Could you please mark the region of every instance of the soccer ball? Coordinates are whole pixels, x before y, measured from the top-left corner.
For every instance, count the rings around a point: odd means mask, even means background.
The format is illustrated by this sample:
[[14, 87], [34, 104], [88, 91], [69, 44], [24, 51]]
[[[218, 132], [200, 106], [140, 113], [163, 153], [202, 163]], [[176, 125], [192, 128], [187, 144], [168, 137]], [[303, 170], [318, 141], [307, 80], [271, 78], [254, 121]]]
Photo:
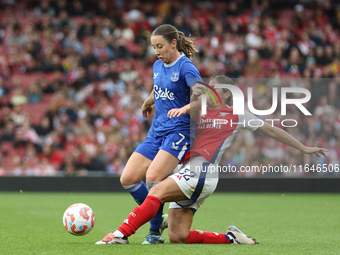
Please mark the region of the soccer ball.
[[93, 211], [88, 205], [81, 203], [77, 203], [68, 207], [65, 212], [63, 216], [63, 223], [65, 228], [70, 234], [78, 236], [84, 235], [90, 232], [94, 225], [95, 221], [95, 216]]

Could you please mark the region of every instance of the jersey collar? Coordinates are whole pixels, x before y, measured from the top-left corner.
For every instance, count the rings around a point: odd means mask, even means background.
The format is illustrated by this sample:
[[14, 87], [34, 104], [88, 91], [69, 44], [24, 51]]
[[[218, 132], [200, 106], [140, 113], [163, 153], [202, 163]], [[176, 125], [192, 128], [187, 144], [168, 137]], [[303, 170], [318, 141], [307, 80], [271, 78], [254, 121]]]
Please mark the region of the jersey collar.
[[177, 58], [174, 62], [170, 64], [165, 64], [164, 62], [164, 66], [168, 68], [174, 66], [179, 60], [181, 58], [184, 56], [184, 53], [182, 52], [179, 53], [181, 54], [179, 58]]

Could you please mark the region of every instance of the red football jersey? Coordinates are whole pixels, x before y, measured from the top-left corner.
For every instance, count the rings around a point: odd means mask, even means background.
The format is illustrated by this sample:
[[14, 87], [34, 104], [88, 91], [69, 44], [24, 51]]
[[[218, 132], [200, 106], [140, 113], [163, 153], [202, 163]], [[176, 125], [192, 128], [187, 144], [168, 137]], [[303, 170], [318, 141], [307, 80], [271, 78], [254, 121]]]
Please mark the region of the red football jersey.
[[222, 156], [231, 143], [236, 133], [241, 129], [254, 131], [262, 125], [262, 121], [257, 118], [256, 116], [245, 110], [244, 115], [233, 115], [233, 107], [225, 106], [216, 110], [211, 110], [207, 109], [207, 114], [201, 117], [199, 122], [196, 126], [196, 137], [190, 152], [191, 157], [200, 155], [204, 157], [212, 163], [218, 164], [220, 161]]

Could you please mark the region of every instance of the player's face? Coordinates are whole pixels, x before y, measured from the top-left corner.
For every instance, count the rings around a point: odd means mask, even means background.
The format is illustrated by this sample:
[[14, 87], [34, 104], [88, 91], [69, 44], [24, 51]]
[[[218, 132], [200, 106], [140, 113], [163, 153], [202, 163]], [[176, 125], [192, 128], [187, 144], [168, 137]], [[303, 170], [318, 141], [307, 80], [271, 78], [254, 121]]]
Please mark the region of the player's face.
[[[215, 80], [210, 81], [209, 84], [211, 86], [215, 89], [221, 99], [223, 106], [226, 104], [224, 103], [229, 96], [230, 96], [230, 92], [224, 92], [223, 88], [215, 88], [215, 85], [220, 83], [214, 79]], [[207, 98], [207, 103], [208, 107], [214, 107], [216, 106], [214, 101], [213, 100], [209, 95]], [[215, 95], [215, 100], [217, 104], [217, 107], [221, 107], [221, 106], [217, 97]], [[212, 93], [213, 95], [215, 94], [213, 93]]]
[[164, 37], [160, 35], [155, 35], [157, 36], [151, 36], [151, 44], [153, 47], [155, 51], [155, 55], [164, 63], [169, 64], [173, 62], [174, 54], [176, 50], [177, 52], [176, 45], [176, 40], [173, 40], [173, 42], [169, 43]]

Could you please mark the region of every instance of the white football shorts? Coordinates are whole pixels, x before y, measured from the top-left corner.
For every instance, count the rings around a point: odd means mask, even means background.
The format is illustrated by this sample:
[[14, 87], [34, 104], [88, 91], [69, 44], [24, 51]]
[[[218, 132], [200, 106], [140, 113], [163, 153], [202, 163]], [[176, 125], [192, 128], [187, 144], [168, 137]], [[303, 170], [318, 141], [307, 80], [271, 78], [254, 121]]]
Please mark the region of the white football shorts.
[[180, 168], [179, 171], [168, 177], [173, 178], [183, 193], [188, 199], [183, 201], [171, 202], [168, 209], [175, 208], [190, 208], [196, 211], [215, 190], [217, 186], [218, 182], [218, 174], [216, 164], [209, 163], [203, 156], [193, 157]]

